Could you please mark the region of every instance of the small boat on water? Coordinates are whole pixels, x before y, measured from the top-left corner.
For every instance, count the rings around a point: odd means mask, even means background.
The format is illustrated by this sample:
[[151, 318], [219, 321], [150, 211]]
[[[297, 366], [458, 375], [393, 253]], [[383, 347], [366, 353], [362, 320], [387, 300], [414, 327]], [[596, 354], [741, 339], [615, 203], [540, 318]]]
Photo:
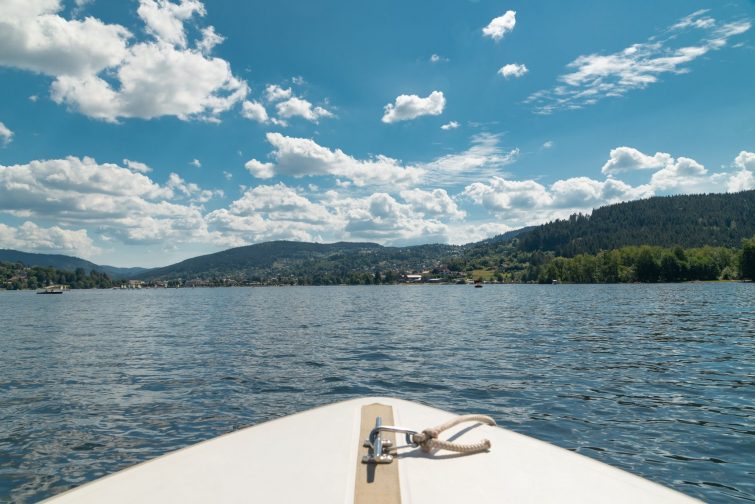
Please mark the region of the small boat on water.
[[62, 294], [68, 290], [68, 286], [64, 285], [51, 285], [37, 290], [37, 294]]
[[576, 453], [496, 426], [491, 418], [479, 415], [463, 416], [400, 399], [381, 397], [367, 397], [336, 403], [249, 427], [185, 448], [84, 485], [49, 499], [49, 503], [240, 502], [321, 503], [445, 504], [522, 502], [615, 503], [683, 503], [700, 502], [676, 491]]
[[474, 287], [477, 288], [482, 288], [483, 286], [483, 284], [481, 280], [475, 280], [474, 283]]

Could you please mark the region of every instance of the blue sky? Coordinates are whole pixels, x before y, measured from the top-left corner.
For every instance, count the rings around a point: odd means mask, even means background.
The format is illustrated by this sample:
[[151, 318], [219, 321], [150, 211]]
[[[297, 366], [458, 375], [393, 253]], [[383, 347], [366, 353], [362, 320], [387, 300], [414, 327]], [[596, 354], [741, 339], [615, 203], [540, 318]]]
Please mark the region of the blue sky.
[[736, 191], [755, 188], [755, 71], [754, 2], [640, 2], [476, 1], [416, 2], [280, 1], [276, 3], [184, 0], [4, 0], [0, 12], [0, 248], [69, 254], [120, 266], [160, 266], [202, 253], [275, 239], [373, 241], [392, 246], [433, 242], [464, 243], [612, 203], [663, 194]]

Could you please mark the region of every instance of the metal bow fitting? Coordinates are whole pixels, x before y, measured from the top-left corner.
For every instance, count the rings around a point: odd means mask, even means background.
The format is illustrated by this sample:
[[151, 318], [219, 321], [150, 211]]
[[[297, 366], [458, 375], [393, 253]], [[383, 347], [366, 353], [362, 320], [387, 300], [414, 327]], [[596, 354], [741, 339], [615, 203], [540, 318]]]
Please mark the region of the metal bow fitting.
[[401, 433], [405, 434], [407, 445], [414, 447], [418, 446], [411, 438], [418, 433], [413, 430], [396, 426], [386, 426], [382, 425], [382, 418], [377, 416], [375, 426], [371, 431], [367, 440], [365, 441], [364, 446], [369, 448], [368, 454], [363, 457], [363, 463], [383, 464], [392, 462], [393, 456], [388, 452], [393, 448], [391, 440], [384, 439], [380, 436], [381, 432], [386, 432]]

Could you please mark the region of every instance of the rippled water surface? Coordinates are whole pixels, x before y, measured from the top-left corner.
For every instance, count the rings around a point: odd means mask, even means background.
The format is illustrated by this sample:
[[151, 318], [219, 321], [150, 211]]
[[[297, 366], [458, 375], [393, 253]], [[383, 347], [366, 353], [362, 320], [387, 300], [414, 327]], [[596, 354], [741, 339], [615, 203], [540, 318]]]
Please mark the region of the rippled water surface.
[[489, 413], [503, 426], [576, 451], [710, 501], [755, 501], [755, 284], [719, 284], [580, 286], [420, 286], [245, 288], [120, 291], [73, 291], [60, 296], [38, 296], [33, 293], [0, 293], [0, 501], [32, 502], [154, 456], [254, 423], [316, 406], [362, 395], [392, 395], [455, 411]]

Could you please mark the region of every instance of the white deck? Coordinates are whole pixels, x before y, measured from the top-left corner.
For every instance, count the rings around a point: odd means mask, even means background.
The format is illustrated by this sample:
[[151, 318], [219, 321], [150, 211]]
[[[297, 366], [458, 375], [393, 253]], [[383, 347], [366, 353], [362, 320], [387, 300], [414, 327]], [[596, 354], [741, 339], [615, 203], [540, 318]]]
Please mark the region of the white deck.
[[[53, 503], [215, 502], [348, 503], [354, 500], [357, 446], [364, 440], [359, 439], [360, 409], [364, 404], [379, 403], [393, 406], [396, 424], [419, 430], [437, 425], [454, 416], [448, 412], [397, 399], [372, 397], [356, 399], [311, 410], [234, 432], [178, 451], [130, 468], [52, 498]], [[532, 502], [619, 503], [698, 502], [680, 493], [580, 455], [504, 429], [480, 425], [468, 430], [455, 441], [463, 443], [488, 438], [493, 443], [490, 452], [458, 457], [442, 451], [434, 455], [404, 449], [398, 460], [402, 502], [414, 504]], [[463, 424], [442, 434], [446, 438], [474, 424]]]

